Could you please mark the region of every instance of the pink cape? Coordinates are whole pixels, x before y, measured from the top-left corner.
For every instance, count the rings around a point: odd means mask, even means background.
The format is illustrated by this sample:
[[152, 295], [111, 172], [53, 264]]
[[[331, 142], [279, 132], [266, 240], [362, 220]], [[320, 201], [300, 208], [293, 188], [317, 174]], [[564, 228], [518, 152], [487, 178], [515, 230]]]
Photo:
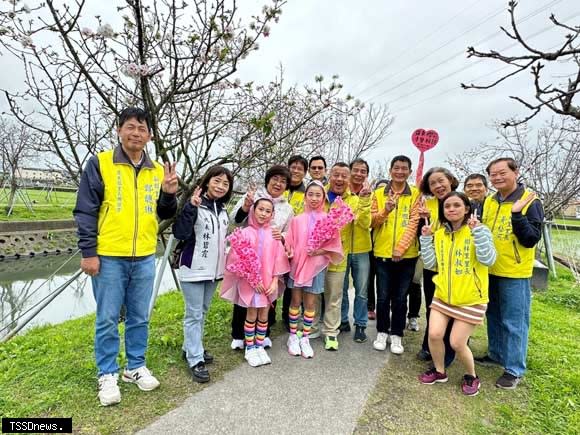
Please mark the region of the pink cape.
[[270, 286], [273, 280], [278, 280], [278, 285], [276, 290], [268, 296], [257, 292], [246, 280], [227, 270], [227, 266], [239, 262], [239, 258], [232, 248], [229, 252], [226, 261], [226, 268], [220, 292], [220, 297], [243, 307], [266, 307], [281, 296], [285, 288], [282, 276], [290, 270], [288, 259], [282, 242], [273, 239], [271, 227], [269, 222], [261, 226], [255, 221], [253, 206], [250, 211], [248, 221], [249, 225], [241, 230], [244, 236], [250, 240], [260, 259], [262, 283], [266, 289]]
[[290, 227], [285, 239], [287, 247], [293, 251], [290, 268], [290, 277], [294, 282], [295, 287], [310, 287], [315, 276], [326, 268], [330, 263], [337, 264], [343, 260], [344, 256], [341, 243], [340, 232], [321, 246], [321, 249], [328, 251], [325, 255], [309, 256], [307, 249], [309, 234], [313, 229], [316, 221], [325, 217], [326, 213], [320, 210], [316, 211], [309, 210], [305, 203], [305, 212], [302, 214], [293, 218], [290, 224]]

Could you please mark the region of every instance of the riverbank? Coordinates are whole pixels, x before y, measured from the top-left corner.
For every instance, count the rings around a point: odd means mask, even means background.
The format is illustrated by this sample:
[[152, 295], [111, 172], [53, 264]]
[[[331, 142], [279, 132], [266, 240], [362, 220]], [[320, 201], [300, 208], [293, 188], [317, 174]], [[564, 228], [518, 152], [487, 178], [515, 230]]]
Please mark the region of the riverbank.
[[[580, 424], [578, 409], [580, 393], [580, 343], [580, 294], [571, 274], [559, 268], [559, 279], [551, 279], [548, 291], [534, 293], [528, 374], [518, 389], [512, 392], [496, 390], [493, 384], [500, 371], [491, 369], [478, 371], [484, 383], [480, 396], [468, 398], [460, 394], [458, 380], [462, 372], [457, 364], [451, 371], [449, 384], [423, 387], [415, 378], [425, 366], [415, 360], [414, 355], [418, 349], [421, 333], [408, 333], [405, 338], [406, 352], [400, 357], [381, 354], [372, 349], [373, 329], [367, 330], [372, 339], [359, 347], [372, 356], [384, 355], [384, 367], [359, 419], [355, 433], [475, 433], [479, 434], [512, 433], [572, 433]], [[148, 362], [163, 384], [159, 390], [149, 393], [138, 391], [133, 385], [121, 384], [123, 400], [119, 406], [104, 408], [98, 406], [93, 355], [93, 315], [54, 326], [35, 329], [0, 346], [0, 415], [13, 417], [72, 416], [75, 433], [131, 433], [150, 424], [160, 416], [181, 405], [188, 398], [205, 388], [233, 388], [217, 381], [243, 361], [243, 354], [229, 350], [231, 306], [215, 297], [205, 329], [207, 347], [216, 357], [216, 363], [210, 367], [212, 382], [203, 386], [193, 383], [181, 358], [183, 302], [180, 293], [173, 292], [160, 297], [152, 321]], [[480, 328], [473, 342], [476, 354], [482, 353], [485, 347], [485, 328]], [[274, 364], [270, 367], [280, 384], [273, 383], [279, 394], [287, 380], [285, 373]], [[320, 373], [331, 386], [341, 382], [342, 372], [324, 370]], [[295, 361], [304, 364], [322, 364], [324, 358], [316, 358], [310, 361]], [[231, 397], [231, 407], [244, 402], [242, 397]], [[324, 413], [311, 418], [324, 418]], [[349, 359], [351, 364], [357, 364], [355, 359]], [[324, 396], [315, 399], [324, 402]]]

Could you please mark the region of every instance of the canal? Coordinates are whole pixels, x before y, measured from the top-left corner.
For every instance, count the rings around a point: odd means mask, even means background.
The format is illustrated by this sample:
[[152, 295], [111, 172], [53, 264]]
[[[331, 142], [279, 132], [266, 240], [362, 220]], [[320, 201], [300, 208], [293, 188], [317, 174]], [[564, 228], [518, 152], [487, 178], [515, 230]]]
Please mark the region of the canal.
[[[80, 254], [74, 256], [65, 254], [0, 261], [0, 338], [13, 329], [18, 322], [28, 317], [27, 311], [34, 307], [62, 285], [79, 269], [80, 259]], [[58, 296], [25, 327], [23, 331], [34, 326], [59, 323], [71, 319], [80, 317], [95, 311], [95, 304], [92, 292], [91, 280], [87, 275], [83, 274]], [[160, 293], [175, 289], [176, 286], [168, 264], [161, 280]], [[158, 271], [160, 265], [162, 252], [158, 252], [156, 266]]]

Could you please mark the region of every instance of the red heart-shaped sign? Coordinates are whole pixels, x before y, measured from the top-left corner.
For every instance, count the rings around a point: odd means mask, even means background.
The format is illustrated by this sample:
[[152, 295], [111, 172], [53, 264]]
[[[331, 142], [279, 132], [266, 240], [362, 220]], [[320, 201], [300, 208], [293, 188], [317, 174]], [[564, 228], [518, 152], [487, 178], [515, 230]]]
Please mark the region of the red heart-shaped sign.
[[415, 147], [419, 149], [422, 153], [436, 146], [439, 140], [439, 135], [435, 130], [431, 130], [417, 129], [412, 134], [412, 141]]

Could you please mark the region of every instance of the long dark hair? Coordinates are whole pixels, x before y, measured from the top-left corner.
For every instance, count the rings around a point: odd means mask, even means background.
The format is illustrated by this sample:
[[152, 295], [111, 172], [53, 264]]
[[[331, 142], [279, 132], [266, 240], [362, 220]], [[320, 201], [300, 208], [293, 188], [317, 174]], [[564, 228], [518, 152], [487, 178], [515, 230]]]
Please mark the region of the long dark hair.
[[465, 206], [467, 211], [462, 222], [462, 225], [466, 224], [469, 218], [470, 212], [471, 214], [472, 208], [471, 203], [469, 199], [463, 192], [451, 191], [443, 197], [443, 198], [439, 203], [438, 214], [439, 212], [439, 221], [444, 224], [451, 225], [444, 215], [444, 204], [446, 200], [452, 197], [456, 197], [460, 198], [463, 202]]
[[229, 182], [229, 188], [227, 192], [223, 197], [216, 200], [217, 201], [226, 204], [230, 200], [233, 190], [234, 184], [233, 180], [233, 176], [230, 170], [220, 165], [216, 165], [209, 168], [201, 179], [198, 184], [202, 190], [202, 194], [206, 193], [208, 189], [208, 185], [211, 178], [219, 176], [225, 174]]

